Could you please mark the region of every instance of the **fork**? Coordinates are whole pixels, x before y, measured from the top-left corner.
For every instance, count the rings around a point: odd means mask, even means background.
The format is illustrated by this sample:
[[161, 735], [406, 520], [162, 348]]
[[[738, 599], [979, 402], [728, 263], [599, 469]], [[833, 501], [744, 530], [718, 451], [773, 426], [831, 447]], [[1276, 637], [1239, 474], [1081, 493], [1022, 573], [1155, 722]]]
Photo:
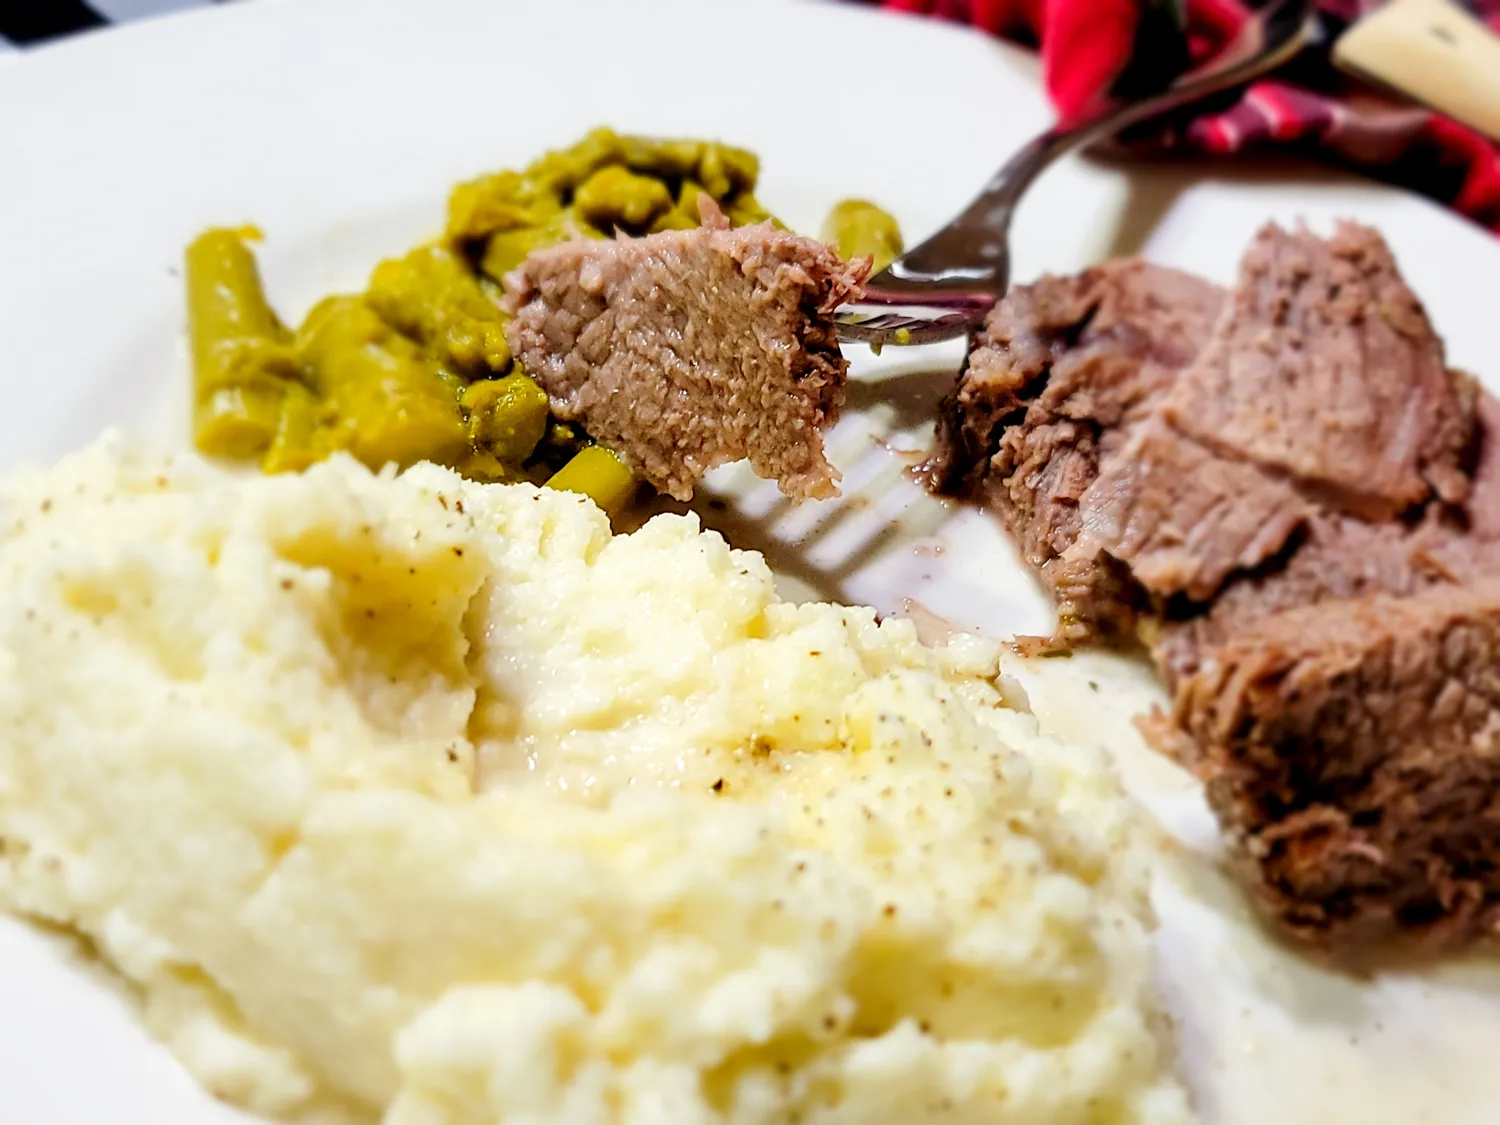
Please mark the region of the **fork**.
[[840, 339], [880, 346], [931, 343], [966, 335], [975, 329], [1008, 288], [1010, 270], [1008, 232], [1015, 209], [1027, 189], [1049, 165], [1068, 152], [1115, 136], [1128, 128], [1170, 114], [1210, 96], [1244, 84], [1284, 64], [1318, 35], [1314, 0], [1265, 0], [1248, 18], [1233, 42], [1209, 61], [1182, 75], [1162, 92], [1133, 100], [1112, 89], [1077, 120], [1052, 127], [1025, 145], [991, 178], [977, 198], [947, 225], [869, 280], [861, 300], [842, 307], [835, 316]]

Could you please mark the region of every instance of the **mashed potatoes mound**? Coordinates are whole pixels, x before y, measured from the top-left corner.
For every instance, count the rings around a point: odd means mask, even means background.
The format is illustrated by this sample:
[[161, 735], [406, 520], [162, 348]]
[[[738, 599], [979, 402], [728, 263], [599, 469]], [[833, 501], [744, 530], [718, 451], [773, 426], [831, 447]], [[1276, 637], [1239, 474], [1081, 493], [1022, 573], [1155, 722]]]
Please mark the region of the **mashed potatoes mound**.
[[1002, 705], [994, 647], [970, 639], [928, 650], [905, 621], [877, 622], [869, 610], [778, 603], [764, 561], [675, 516], [617, 538], [590, 502], [525, 486], [478, 486], [432, 466], [379, 476], [338, 458], [299, 476], [241, 478], [189, 456], [158, 458], [109, 438], [53, 468], [13, 474], [0, 489], [0, 897], [18, 912], [79, 930], [139, 990], [147, 1023], [213, 1092], [269, 1115], [318, 1122], [697, 1125], [947, 1121], [1071, 1125], [1167, 1125], [1191, 1119], [1155, 1006], [1145, 885], [1154, 846], [1098, 756], [1042, 738], [1030, 717]]

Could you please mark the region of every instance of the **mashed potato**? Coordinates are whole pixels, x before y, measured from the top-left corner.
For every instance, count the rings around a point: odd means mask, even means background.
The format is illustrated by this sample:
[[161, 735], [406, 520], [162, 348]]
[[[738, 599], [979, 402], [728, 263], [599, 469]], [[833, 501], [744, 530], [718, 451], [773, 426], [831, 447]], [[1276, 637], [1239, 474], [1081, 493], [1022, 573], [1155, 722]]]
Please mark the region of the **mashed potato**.
[[764, 561], [675, 516], [617, 538], [590, 502], [525, 486], [478, 486], [432, 466], [379, 477], [340, 457], [299, 476], [240, 478], [189, 456], [159, 459], [109, 439], [49, 470], [15, 474], [0, 486], [0, 898], [22, 913], [79, 930], [139, 991], [146, 1020], [211, 1091], [267, 1114], [306, 1121], [441, 1125], [487, 1122], [670, 1125], [940, 1121], [1164, 1125], [1191, 1120], [1155, 1005], [1145, 887], [1154, 846], [1101, 759], [1040, 737], [1031, 718], [1002, 705], [994, 648], [967, 638], [930, 651], [905, 621], [877, 622], [869, 610], [778, 603]]

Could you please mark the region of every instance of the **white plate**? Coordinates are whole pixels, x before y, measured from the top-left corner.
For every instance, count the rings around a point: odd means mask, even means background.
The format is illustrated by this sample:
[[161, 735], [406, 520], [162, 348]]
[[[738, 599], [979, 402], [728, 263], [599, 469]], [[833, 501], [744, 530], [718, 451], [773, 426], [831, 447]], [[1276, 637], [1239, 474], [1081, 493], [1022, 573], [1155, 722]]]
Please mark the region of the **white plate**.
[[[1031, 60], [948, 26], [821, 5], [448, 0], [261, 0], [109, 32], [0, 63], [0, 338], [4, 359], [0, 462], [54, 458], [118, 422], [183, 442], [186, 424], [179, 253], [203, 225], [256, 221], [268, 234], [262, 257], [272, 298], [289, 317], [331, 287], [358, 287], [373, 262], [437, 228], [448, 186], [479, 171], [516, 164], [601, 122], [626, 130], [721, 136], [762, 154], [764, 202], [804, 230], [840, 195], [866, 194], [894, 209], [911, 237], [936, 227], [1007, 152], [1047, 121]], [[1181, 1026], [1185, 1065], [1208, 1122], [1475, 1124], [1500, 1120], [1500, 985], [1487, 965], [1357, 984], [1315, 971], [1261, 938], [1204, 859], [1191, 887], [1160, 880], [1162, 975]], [[1266, 219], [1355, 217], [1382, 228], [1447, 339], [1453, 361], [1481, 372], [1495, 365], [1500, 244], [1429, 203], [1348, 179], [1279, 167], [1253, 174], [1163, 167], [1131, 174], [1072, 162], [1047, 175], [1023, 208], [1015, 236], [1017, 278], [1080, 267], [1108, 254], [1138, 252], [1227, 281], [1249, 235]], [[907, 598], [965, 625], [1001, 632], [1046, 629], [1049, 611], [989, 521], [929, 501], [901, 477], [898, 449], [922, 440], [909, 430], [949, 379], [956, 351], [858, 358], [857, 409], [832, 442], [853, 498], [834, 508], [787, 510], [732, 471], [715, 480], [737, 507], [706, 514], [793, 577], [788, 587], [900, 611]], [[199, 1093], [107, 988], [69, 963], [55, 942], [8, 922], [0, 930], [0, 1121], [8, 1125], [208, 1125], [243, 1119]], [[1042, 719], [1064, 734], [1109, 743], [1132, 789], [1190, 846], [1211, 854], [1215, 834], [1196, 785], [1143, 750], [1127, 719], [1156, 689], [1139, 667], [1081, 657], [1033, 671], [1030, 684]], [[1057, 678], [1081, 673], [1101, 683], [1096, 710], [1053, 705]]]

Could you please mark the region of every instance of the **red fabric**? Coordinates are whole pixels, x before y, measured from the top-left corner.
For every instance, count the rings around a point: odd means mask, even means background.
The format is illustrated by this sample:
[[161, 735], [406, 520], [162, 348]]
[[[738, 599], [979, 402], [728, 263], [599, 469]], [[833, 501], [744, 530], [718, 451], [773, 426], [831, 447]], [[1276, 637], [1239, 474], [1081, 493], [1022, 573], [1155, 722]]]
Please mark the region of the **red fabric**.
[[[1180, 134], [1156, 140], [1209, 153], [1233, 153], [1264, 144], [1313, 151], [1365, 172], [1435, 197], [1500, 234], [1500, 149], [1481, 134], [1454, 121], [1375, 96], [1342, 77], [1325, 58], [1298, 59], [1295, 82], [1280, 75], [1252, 84], [1229, 109], [1192, 120]], [[967, 22], [988, 32], [1040, 44], [1045, 86], [1060, 120], [1067, 121], [1084, 112], [1118, 73], [1133, 49], [1142, 0], [877, 0], [886, 8]], [[1194, 63], [1209, 57], [1233, 37], [1245, 15], [1237, 0], [1187, 0], [1185, 47]], [[1320, 0], [1319, 7], [1331, 36], [1378, 4], [1378, 0]], [[1500, 32], [1500, 0], [1472, 0], [1465, 6]]]
[[1085, 3], [1044, 3], [1039, 34], [1045, 81], [1050, 97], [1061, 119], [1069, 120], [1086, 109], [1097, 93], [1104, 89], [1117, 72], [1132, 47], [1138, 15], [1135, 0], [1091, 0]]

